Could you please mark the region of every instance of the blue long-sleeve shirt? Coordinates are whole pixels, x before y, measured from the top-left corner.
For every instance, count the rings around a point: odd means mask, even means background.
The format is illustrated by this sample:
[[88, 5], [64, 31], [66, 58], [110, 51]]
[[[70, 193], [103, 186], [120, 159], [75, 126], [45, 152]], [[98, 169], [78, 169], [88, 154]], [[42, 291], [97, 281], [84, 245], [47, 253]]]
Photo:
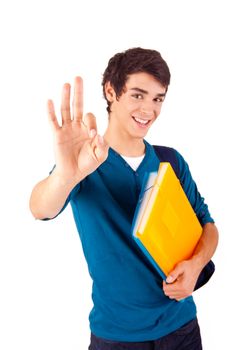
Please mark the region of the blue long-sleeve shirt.
[[[155, 153], [153, 147], [145, 140], [146, 152], [143, 160], [135, 172], [119, 154], [110, 148], [107, 160], [95, 171], [88, 176], [73, 189], [62, 210], [70, 202], [72, 207], [74, 218], [82, 244], [90, 275], [93, 281], [92, 297], [94, 305], [89, 317], [91, 330], [96, 336], [117, 341], [138, 341], [155, 340], [177, 329], [192, 319], [196, 317], [196, 308], [192, 297], [188, 297], [181, 303], [166, 297], [162, 289], [162, 279], [137, 246], [131, 235], [131, 226], [145, 172], [158, 171], [159, 160]], [[185, 191], [201, 224], [213, 221], [204, 200], [200, 195], [196, 185], [192, 178], [187, 164], [181, 155], [177, 152], [180, 169], [180, 177]]]

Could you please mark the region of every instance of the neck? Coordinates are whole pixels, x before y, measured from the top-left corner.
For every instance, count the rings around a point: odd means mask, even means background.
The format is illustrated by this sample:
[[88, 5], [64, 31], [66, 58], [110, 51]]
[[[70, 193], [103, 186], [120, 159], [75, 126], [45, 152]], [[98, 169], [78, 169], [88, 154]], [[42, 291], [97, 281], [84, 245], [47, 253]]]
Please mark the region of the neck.
[[141, 156], [146, 153], [145, 152], [145, 145], [143, 139], [144, 138], [134, 138], [129, 136], [129, 135], [117, 133], [116, 130], [112, 130], [109, 126], [104, 135], [104, 137], [109, 146], [113, 149], [118, 153], [124, 156], [132, 157], [136, 157]]

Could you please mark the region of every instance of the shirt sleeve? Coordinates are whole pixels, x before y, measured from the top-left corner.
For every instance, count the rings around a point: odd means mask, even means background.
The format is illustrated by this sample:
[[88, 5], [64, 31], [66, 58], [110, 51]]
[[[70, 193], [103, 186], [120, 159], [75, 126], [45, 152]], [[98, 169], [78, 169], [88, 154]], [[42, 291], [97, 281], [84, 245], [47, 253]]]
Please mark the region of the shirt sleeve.
[[209, 222], [214, 223], [214, 221], [209, 212], [207, 204], [206, 204], [204, 199], [200, 194], [199, 192], [196, 184], [192, 177], [189, 167], [187, 163], [182, 156], [177, 150], [176, 153], [178, 159], [180, 174], [180, 181], [183, 188], [193, 208], [202, 226]]

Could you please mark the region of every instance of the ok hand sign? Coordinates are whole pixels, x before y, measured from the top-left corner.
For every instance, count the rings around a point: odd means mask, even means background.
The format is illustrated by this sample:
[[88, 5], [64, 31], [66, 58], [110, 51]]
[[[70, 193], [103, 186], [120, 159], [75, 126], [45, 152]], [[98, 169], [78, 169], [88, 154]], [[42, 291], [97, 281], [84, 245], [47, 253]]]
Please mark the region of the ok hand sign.
[[72, 113], [70, 106], [70, 92], [71, 88], [70, 84], [63, 85], [61, 108], [62, 125], [60, 126], [57, 118], [55, 114], [54, 105], [50, 99], [48, 102], [48, 116], [51, 124], [54, 137], [54, 143], [56, 166], [55, 171], [64, 182], [78, 183], [89, 174], [98, 168], [106, 159], [108, 155], [108, 146], [103, 137], [97, 134], [97, 127], [95, 117], [92, 113], [87, 113], [83, 119], [83, 83], [81, 77], [76, 77], [74, 84], [74, 95], [72, 107]]

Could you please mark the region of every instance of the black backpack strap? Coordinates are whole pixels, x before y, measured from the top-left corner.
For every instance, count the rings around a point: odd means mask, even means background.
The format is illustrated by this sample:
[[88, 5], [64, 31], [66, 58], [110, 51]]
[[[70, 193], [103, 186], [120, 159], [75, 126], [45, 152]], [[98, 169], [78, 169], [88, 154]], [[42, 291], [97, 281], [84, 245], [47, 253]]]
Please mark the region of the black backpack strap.
[[169, 148], [171, 147], [153, 145], [155, 152], [161, 162], [169, 162], [173, 168], [175, 172], [177, 177], [180, 178], [180, 172], [179, 165], [175, 150], [174, 148]]

